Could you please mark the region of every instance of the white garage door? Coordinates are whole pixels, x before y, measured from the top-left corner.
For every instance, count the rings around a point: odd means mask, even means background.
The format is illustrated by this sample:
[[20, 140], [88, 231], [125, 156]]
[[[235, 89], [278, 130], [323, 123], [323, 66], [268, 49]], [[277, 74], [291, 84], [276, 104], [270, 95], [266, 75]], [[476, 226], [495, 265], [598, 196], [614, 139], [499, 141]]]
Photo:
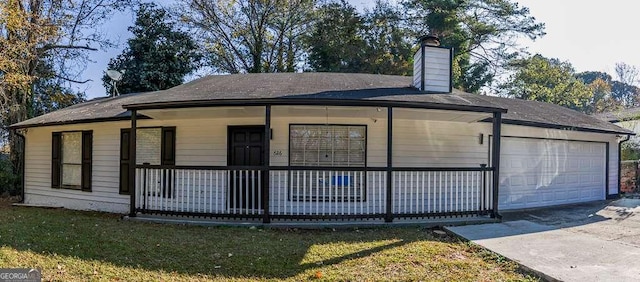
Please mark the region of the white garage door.
[[499, 205], [500, 209], [517, 209], [582, 202], [605, 199], [606, 157], [605, 151], [606, 145], [602, 143], [540, 139], [531, 139], [507, 137], [502, 138], [500, 178]]

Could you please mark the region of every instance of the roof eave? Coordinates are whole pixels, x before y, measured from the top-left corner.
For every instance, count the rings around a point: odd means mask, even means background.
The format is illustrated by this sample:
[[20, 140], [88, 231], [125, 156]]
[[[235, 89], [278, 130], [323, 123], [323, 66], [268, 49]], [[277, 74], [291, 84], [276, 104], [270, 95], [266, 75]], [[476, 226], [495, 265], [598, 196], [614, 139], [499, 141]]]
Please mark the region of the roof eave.
[[[116, 117], [99, 118], [91, 119], [84, 119], [65, 121], [50, 122], [42, 123], [22, 124], [18, 124], [10, 125], [9, 128], [11, 130], [23, 129], [28, 128], [38, 127], [67, 125], [80, 124], [92, 123], [103, 122], [122, 121], [126, 121], [131, 120], [131, 116], [118, 116]], [[149, 117], [141, 114], [137, 114], [137, 119], [152, 119]]]
[[399, 101], [387, 100], [369, 100], [347, 99], [304, 99], [286, 98], [284, 99], [244, 99], [201, 100], [177, 101], [129, 104], [123, 105], [123, 109], [132, 110], [167, 109], [203, 107], [238, 106], [294, 105], [310, 105], [333, 106], [366, 106], [389, 107], [416, 108], [450, 110], [493, 113], [495, 112], [506, 113], [508, 109], [496, 107], [488, 107], [469, 105], [422, 102]]
[[[571, 131], [575, 131], [596, 133], [613, 134], [632, 135], [636, 135], [636, 133], [631, 131], [623, 131], [609, 130], [589, 128], [573, 126], [569, 126], [554, 124], [518, 120], [504, 119], [503, 117], [502, 124], [516, 125], [536, 127], [543, 128], [555, 129]], [[486, 119], [482, 122], [490, 122], [490, 119]]]

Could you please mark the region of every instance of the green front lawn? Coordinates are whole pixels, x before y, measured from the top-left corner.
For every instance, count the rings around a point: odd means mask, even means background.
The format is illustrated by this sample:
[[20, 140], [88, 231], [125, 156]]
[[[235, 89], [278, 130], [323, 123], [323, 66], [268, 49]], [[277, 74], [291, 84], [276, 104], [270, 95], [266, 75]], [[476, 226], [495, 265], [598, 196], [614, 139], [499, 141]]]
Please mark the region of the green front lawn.
[[121, 220], [117, 215], [76, 211], [0, 206], [0, 267], [33, 267], [41, 269], [45, 280], [79, 281], [94, 280], [151, 281], [230, 280], [396, 280], [491, 281], [532, 280], [517, 272], [515, 264], [478, 248], [450, 237], [439, 237], [428, 230], [417, 228], [385, 228], [353, 230], [293, 230], [182, 226], [151, 224]]

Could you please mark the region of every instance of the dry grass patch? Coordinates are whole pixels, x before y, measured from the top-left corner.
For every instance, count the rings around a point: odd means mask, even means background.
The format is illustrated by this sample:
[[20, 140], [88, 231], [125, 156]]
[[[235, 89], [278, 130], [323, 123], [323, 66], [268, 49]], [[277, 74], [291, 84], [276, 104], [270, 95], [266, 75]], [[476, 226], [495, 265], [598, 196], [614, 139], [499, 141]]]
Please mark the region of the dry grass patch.
[[388, 280], [497, 281], [533, 280], [517, 272], [516, 265], [468, 244], [449, 237], [436, 237], [431, 231], [418, 228], [385, 228], [354, 230], [283, 230], [165, 225], [123, 221], [116, 215], [75, 211], [4, 206], [0, 210], [0, 264], [4, 267], [33, 267], [41, 269], [45, 280], [74, 281], [101, 280], [140, 281], [184, 281], [227, 280], [232, 281], [255, 280], [355, 280], [378, 281]]

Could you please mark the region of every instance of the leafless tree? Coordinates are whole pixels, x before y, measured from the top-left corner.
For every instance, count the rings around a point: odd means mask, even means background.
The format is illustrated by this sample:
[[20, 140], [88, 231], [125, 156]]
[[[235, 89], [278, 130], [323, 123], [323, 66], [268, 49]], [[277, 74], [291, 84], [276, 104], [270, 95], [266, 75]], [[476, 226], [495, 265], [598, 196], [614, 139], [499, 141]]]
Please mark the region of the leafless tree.
[[22, 144], [13, 131], [9, 133], [6, 126], [27, 119], [32, 111], [33, 101], [33, 86], [44, 75], [38, 71], [43, 70], [42, 66], [46, 63], [48, 74], [60, 80], [61, 83], [86, 83], [87, 79], [82, 81], [81, 74], [88, 60], [88, 52], [113, 45], [100, 29], [115, 11], [123, 10], [137, 0], [5, 0], [0, 3], [0, 116], [3, 127], [0, 130], [5, 138], [3, 143], [8, 142], [15, 171], [19, 171]]
[[637, 85], [639, 80], [640, 71], [637, 67], [627, 64], [623, 62], [620, 62], [615, 64], [615, 71], [618, 81], [631, 85]]
[[300, 38], [308, 28], [314, 8], [315, 0], [249, 0], [227, 1], [192, 0], [180, 0], [179, 5], [180, 19], [197, 34], [196, 38], [200, 38], [205, 54], [210, 54], [208, 60], [209, 64], [215, 71], [228, 73], [259, 72], [288, 72], [295, 71], [303, 50]]

